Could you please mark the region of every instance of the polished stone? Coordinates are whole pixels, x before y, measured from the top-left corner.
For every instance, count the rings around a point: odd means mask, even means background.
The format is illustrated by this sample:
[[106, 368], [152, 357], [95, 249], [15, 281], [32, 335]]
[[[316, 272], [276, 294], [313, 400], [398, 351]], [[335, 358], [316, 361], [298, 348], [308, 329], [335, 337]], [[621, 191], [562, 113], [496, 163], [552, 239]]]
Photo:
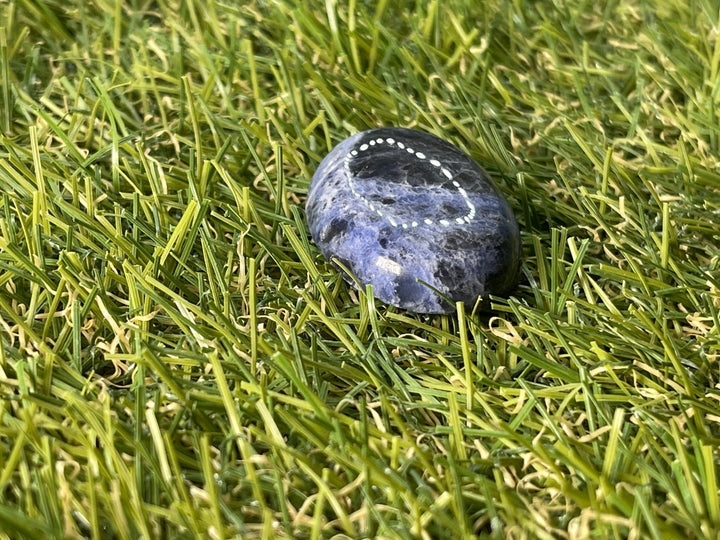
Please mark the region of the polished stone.
[[395, 306], [419, 313], [449, 313], [455, 310], [454, 302], [463, 300], [470, 309], [478, 298], [508, 293], [517, 283], [520, 258], [520, 242], [518, 226], [511, 209], [489, 177], [477, 163], [455, 146], [435, 136], [419, 131], [400, 128], [379, 128], [355, 134], [336, 146], [323, 160], [313, 176], [306, 203], [307, 219], [312, 237], [325, 257], [346, 267], [362, 286], [371, 284], [376, 298]]

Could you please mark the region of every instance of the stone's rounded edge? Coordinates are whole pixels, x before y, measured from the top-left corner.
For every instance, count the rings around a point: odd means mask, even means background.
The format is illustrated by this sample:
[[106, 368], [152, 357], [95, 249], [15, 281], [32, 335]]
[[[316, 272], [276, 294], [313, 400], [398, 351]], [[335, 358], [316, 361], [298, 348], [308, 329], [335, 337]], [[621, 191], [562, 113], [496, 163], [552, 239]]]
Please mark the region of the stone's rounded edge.
[[[417, 313], [448, 314], [455, 312], [455, 301], [463, 301], [470, 309], [480, 297], [482, 306], [489, 295], [505, 295], [516, 286], [520, 271], [520, 231], [511, 208], [490, 176], [470, 157], [452, 144], [427, 133], [403, 128], [377, 128], [357, 133], [338, 144], [321, 162], [312, 178], [306, 203], [308, 227], [313, 238], [326, 259], [332, 262], [335, 258], [353, 274], [361, 285], [371, 284], [376, 298], [388, 304]], [[491, 222], [496, 222], [491, 234], [496, 236], [493, 241], [472, 250], [460, 250], [460, 254], [473, 261], [458, 274], [464, 276], [463, 271], [476, 274], [459, 285], [457, 290], [449, 290], [436, 275], [444, 263], [433, 259], [428, 250], [423, 254], [409, 252], [402, 256], [389, 256], [390, 250], [381, 245], [381, 230], [387, 228], [382, 219], [351, 196], [345, 164], [355, 149], [373, 140], [378, 148], [390, 138], [399, 147], [403, 139], [411, 136], [423, 138], [427, 144], [439, 145], [444, 152], [452, 152], [459, 162], [469, 162], [474, 166], [470, 171], [482, 185], [482, 192], [499, 203], [499, 212], [486, 218]], [[395, 227], [410, 240], [423, 230], [424, 224], [419, 223], [415, 226]], [[488, 272], [486, 259], [491, 259], [499, 267], [496, 272]], [[434, 253], [437, 260], [457, 253], [440, 250]], [[420, 152], [428, 162], [436, 158], [422, 146]], [[424, 272], [412, 261], [420, 258]], [[354, 280], [343, 272], [343, 277], [353, 285]], [[468, 227], [467, 222], [456, 226]], [[356, 234], [361, 228], [364, 234]]]

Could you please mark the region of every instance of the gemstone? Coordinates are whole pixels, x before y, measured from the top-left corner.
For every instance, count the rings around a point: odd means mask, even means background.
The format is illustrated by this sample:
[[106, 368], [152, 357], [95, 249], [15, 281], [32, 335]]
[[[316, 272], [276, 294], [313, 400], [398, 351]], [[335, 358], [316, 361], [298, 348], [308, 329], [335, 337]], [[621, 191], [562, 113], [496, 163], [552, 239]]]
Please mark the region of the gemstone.
[[477, 163], [455, 146], [437, 137], [421, 131], [401, 128], [379, 128], [358, 133], [341, 142], [321, 162], [312, 179], [306, 202], [307, 221], [313, 239], [325, 258], [353, 275], [342, 274], [351, 283], [358, 282], [361, 286], [372, 285], [374, 296], [388, 304], [419, 313], [453, 313], [458, 300], [472, 307], [479, 298], [485, 304], [489, 295], [505, 295], [517, 284], [520, 262], [520, 234], [512, 210], [490, 178]]

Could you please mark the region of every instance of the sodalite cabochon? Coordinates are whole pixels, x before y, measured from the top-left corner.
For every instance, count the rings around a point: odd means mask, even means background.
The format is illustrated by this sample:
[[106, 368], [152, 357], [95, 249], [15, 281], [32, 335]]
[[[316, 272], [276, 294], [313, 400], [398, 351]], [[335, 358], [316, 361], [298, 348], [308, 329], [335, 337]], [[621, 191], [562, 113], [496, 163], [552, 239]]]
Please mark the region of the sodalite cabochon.
[[[511, 209], [485, 172], [473, 160], [452, 144], [424, 132], [400, 128], [379, 128], [355, 134], [338, 145], [325, 157], [313, 176], [306, 203], [307, 221], [314, 241], [327, 259], [340, 261], [363, 285], [371, 284], [376, 297], [389, 304], [419, 313], [449, 313], [455, 310], [454, 302], [460, 300], [472, 307], [479, 297], [505, 294], [516, 285], [520, 259], [520, 239], [518, 226]], [[451, 304], [433, 289], [450, 299]]]

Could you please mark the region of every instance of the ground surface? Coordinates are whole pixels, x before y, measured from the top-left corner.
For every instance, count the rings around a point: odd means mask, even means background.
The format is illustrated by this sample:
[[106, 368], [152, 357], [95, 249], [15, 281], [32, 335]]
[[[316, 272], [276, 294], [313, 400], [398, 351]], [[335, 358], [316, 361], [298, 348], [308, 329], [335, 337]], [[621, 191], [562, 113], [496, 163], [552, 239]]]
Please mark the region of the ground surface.
[[[720, 98], [719, 5], [714, 0], [612, 1], [336, 1], [3, 0], [0, 8], [0, 538], [276, 537], [495, 538], [716, 538], [720, 529], [719, 255], [720, 213], [717, 104]], [[475, 313], [472, 305], [452, 316], [419, 316], [387, 307], [347, 286], [309, 240], [302, 206], [312, 172], [330, 148], [354, 132], [385, 124], [423, 129], [451, 141], [476, 158], [497, 180], [522, 225], [524, 261], [521, 284], [510, 299], [496, 299], [492, 313]]]

